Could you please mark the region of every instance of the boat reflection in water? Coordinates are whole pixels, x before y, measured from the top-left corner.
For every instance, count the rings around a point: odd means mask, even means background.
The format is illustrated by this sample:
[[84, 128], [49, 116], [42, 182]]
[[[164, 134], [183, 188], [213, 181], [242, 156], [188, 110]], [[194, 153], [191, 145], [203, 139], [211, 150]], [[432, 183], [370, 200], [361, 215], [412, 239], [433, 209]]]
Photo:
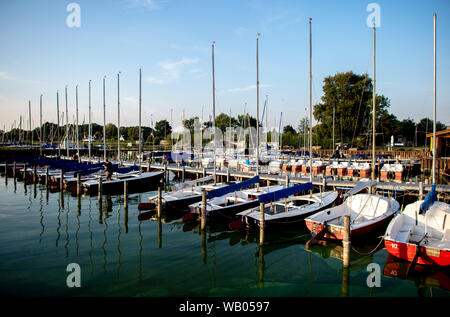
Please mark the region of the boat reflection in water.
[[450, 291], [450, 267], [445, 267], [439, 268], [416, 264], [399, 259], [389, 254], [388, 254], [383, 272], [384, 276], [393, 278], [397, 278], [410, 281], [414, 283], [418, 289], [419, 295], [424, 296], [428, 287], [430, 291], [430, 296], [433, 296], [433, 288], [438, 288], [446, 291]]

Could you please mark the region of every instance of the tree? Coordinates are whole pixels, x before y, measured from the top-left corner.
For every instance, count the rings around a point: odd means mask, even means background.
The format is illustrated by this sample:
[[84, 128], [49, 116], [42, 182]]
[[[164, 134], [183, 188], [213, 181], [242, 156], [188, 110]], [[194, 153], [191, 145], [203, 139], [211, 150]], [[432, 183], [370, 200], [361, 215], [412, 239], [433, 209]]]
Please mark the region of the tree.
[[155, 136], [161, 139], [164, 139], [172, 133], [172, 128], [167, 120], [161, 120], [155, 123]]
[[231, 127], [235, 127], [237, 124], [237, 120], [234, 118], [229, 116], [229, 115], [222, 113], [217, 116], [216, 117], [216, 127], [220, 128], [223, 131], [221, 132], [225, 132], [228, 126], [229, 128], [231, 122]]
[[327, 143], [327, 147], [331, 146], [333, 119], [333, 109], [335, 109], [335, 134], [336, 140], [351, 143], [355, 137], [367, 128], [364, 124], [370, 110], [371, 95], [372, 89], [372, 82], [367, 74], [361, 75], [357, 75], [350, 71], [345, 73], [337, 73], [336, 75], [327, 77], [324, 80], [323, 90], [324, 94], [321, 99], [322, 103], [314, 105], [314, 118], [319, 122], [316, 128], [317, 134], [318, 142], [322, 144]]
[[118, 131], [117, 127], [113, 124], [112, 123], [108, 123], [106, 126], [105, 130], [106, 134], [106, 139], [109, 140], [113, 139], [117, 139], [117, 135]]
[[283, 129], [283, 134], [285, 134], [289, 133], [293, 135], [296, 135], [297, 133], [295, 129], [290, 125], [286, 125]]

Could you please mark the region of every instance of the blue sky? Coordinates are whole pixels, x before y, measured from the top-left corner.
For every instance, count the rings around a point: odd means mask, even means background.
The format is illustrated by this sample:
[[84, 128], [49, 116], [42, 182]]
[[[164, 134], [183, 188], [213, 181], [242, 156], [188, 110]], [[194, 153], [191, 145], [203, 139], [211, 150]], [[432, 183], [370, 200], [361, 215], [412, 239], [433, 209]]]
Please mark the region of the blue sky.
[[[308, 18], [312, 17], [313, 39], [313, 104], [321, 101], [323, 77], [350, 70], [372, 76], [372, 31], [366, 24], [368, 4], [375, 2], [381, 7], [381, 27], [377, 28], [377, 92], [391, 99], [391, 110], [399, 119], [432, 117], [433, 85], [433, 13], [437, 12], [438, 30], [438, 120], [450, 126], [450, 1], [374, 1], [352, 0], [341, 1], [209, 0], [85, 0], [71, 1], [18, 0], [0, 2], [0, 129], [7, 128], [22, 115], [28, 121], [28, 100], [31, 100], [33, 128], [39, 125], [39, 95], [43, 94], [43, 121], [56, 122], [56, 91], [60, 90], [60, 109], [64, 110], [64, 86], [69, 86], [69, 118], [72, 122], [75, 114], [75, 85], [79, 84], [79, 123], [88, 118], [88, 81], [92, 79], [92, 102], [93, 122], [103, 122], [102, 79], [106, 76], [107, 122], [117, 123], [117, 73], [121, 71], [121, 125], [138, 125], [138, 73], [142, 66], [142, 124], [149, 126], [151, 120], [170, 119], [172, 108], [174, 126], [178, 125], [182, 117], [203, 116], [206, 120], [212, 112], [211, 71], [211, 43], [215, 40], [216, 113], [225, 112], [235, 116], [246, 111], [256, 115], [256, 80], [255, 49], [256, 37], [260, 32], [260, 108], [262, 112], [265, 96], [269, 96], [269, 123], [277, 127], [281, 111], [283, 115], [282, 124], [297, 127], [299, 120], [309, 112], [309, 73]], [[74, 1], [81, 7], [81, 27], [68, 28], [66, 6]]]

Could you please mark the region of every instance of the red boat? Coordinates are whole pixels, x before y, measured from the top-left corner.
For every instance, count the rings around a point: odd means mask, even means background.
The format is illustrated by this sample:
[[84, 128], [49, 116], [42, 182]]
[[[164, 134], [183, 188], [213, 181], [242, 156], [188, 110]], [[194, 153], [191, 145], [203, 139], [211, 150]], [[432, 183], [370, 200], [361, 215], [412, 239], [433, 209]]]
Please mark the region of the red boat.
[[394, 199], [372, 194], [358, 194], [350, 195], [341, 205], [324, 210], [305, 219], [306, 225], [313, 235], [322, 236], [329, 239], [335, 239], [342, 240], [344, 235], [344, 216], [350, 215], [350, 236], [353, 237], [365, 235], [375, 232], [387, 224], [399, 208], [399, 203]]
[[388, 227], [385, 236], [385, 245], [388, 252], [396, 257], [407, 261], [425, 265], [450, 266], [450, 205], [443, 202], [434, 201], [427, 210], [424, 211], [424, 200], [420, 200], [405, 207], [405, 210], [394, 218]]

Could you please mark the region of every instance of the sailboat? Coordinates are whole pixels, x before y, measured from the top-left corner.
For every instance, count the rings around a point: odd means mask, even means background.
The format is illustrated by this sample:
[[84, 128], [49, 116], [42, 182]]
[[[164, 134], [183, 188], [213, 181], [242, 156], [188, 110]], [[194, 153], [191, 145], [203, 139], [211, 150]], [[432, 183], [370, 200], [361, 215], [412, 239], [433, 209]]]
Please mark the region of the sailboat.
[[433, 137], [433, 159], [432, 172], [433, 182], [431, 190], [427, 195], [425, 200], [419, 200], [406, 206], [404, 211], [393, 219], [387, 228], [384, 239], [387, 251], [392, 255], [415, 264], [442, 266], [446, 266], [450, 265], [450, 204], [437, 201], [436, 184], [436, 74], [436, 14], [433, 15], [434, 23], [434, 103], [433, 112], [434, 116]]
[[[282, 186], [277, 185], [255, 188], [247, 188], [260, 182], [259, 175], [247, 180], [218, 189], [212, 190], [207, 193], [206, 216], [208, 219], [221, 220], [232, 220], [236, 214], [240, 212], [258, 206], [258, 196], [268, 193], [274, 192], [283, 188]], [[189, 208], [192, 214], [197, 215], [201, 215], [202, 202], [200, 202], [189, 205]]]
[[[208, 191], [223, 187], [226, 185], [217, 183], [215, 184], [211, 183], [214, 179], [214, 174], [194, 180], [182, 183], [172, 186], [172, 191], [163, 193], [161, 199], [161, 206], [166, 210], [172, 210], [181, 212], [189, 210], [188, 206], [201, 200], [202, 198], [202, 190], [206, 190]], [[156, 207], [158, 200], [158, 195], [153, 195], [148, 198], [151, 203], [142, 203], [138, 205], [139, 210], [149, 209], [153, 209]]]
[[[298, 226], [304, 219], [304, 218], [332, 205], [338, 196], [338, 191], [330, 191], [323, 193], [317, 193], [312, 195], [296, 196], [291, 196], [304, 191], [313, 190], [313, 184], [309, 182], [308, 183], [293, 186], [270, 193], [264, 194], [258, 197], [260, 203], [271, 203], [264, 206], [264, 221], [266, 228], [278, 228], [290, 226]], [[236, 216], [243, 224], [247, 229], [259, 229], [260, 225], [260, 208], [259, 207], [239, 213]]]
[[[103, 193], [108, 194], [120, 194], [124, 192], [124, 183], [128, 182], [128, 189], [130, 193], [146, 191], [157, 187], [163, 177], [164, 171], [148, 172], [141, 172], [142, 145], [141, 136], [142, 138], [141, 129], [141, 94], [142, 72], [139, 68], [139, 150], [138, 154], [139, 164], [139, 170], [123, 174], [113, 174], [111, 180], [102, 182]], [[82, 185], [85, 191], [90, 193], [94, 193], [98, 191], [98, 179], [90, 179], [90, 180], [83, 182]], [[105, 91], [105, 76], [103, 80], [103, 91]], [[104, 156], [106, 159], [106, 149], [104, 149]], [[104, 131], [104, 143], [105, 141], [105, 129]], [[104, 111], [104, 121], [105, 119], [105, 109]], [[104, 110], [105, 108], [105, 100], [104, 102]]]
[[371, 189], [376, 185], [374, 172], [375, 154], [375, 62], [375, 26], [373, 27], [374, 55], [373, 103], [372, 116], [373, 123], [372, 126], [373, 131], [372, 152], [372, 182], [362, 182], [347, 192], [344, 196], [346, 199], [341, 205], [326, 209], [305, 219], [306, 225], [316, 239], [322, 237], [342, 240], [344, 235], [344, 216], [350, 216], [350, 237], [367, 235], [376, 232], [388, 224], [399, 208], [399, 204], [395, 199], [383, 197], [377, 194], [363, 193], [359, 192], [366, 188]]

